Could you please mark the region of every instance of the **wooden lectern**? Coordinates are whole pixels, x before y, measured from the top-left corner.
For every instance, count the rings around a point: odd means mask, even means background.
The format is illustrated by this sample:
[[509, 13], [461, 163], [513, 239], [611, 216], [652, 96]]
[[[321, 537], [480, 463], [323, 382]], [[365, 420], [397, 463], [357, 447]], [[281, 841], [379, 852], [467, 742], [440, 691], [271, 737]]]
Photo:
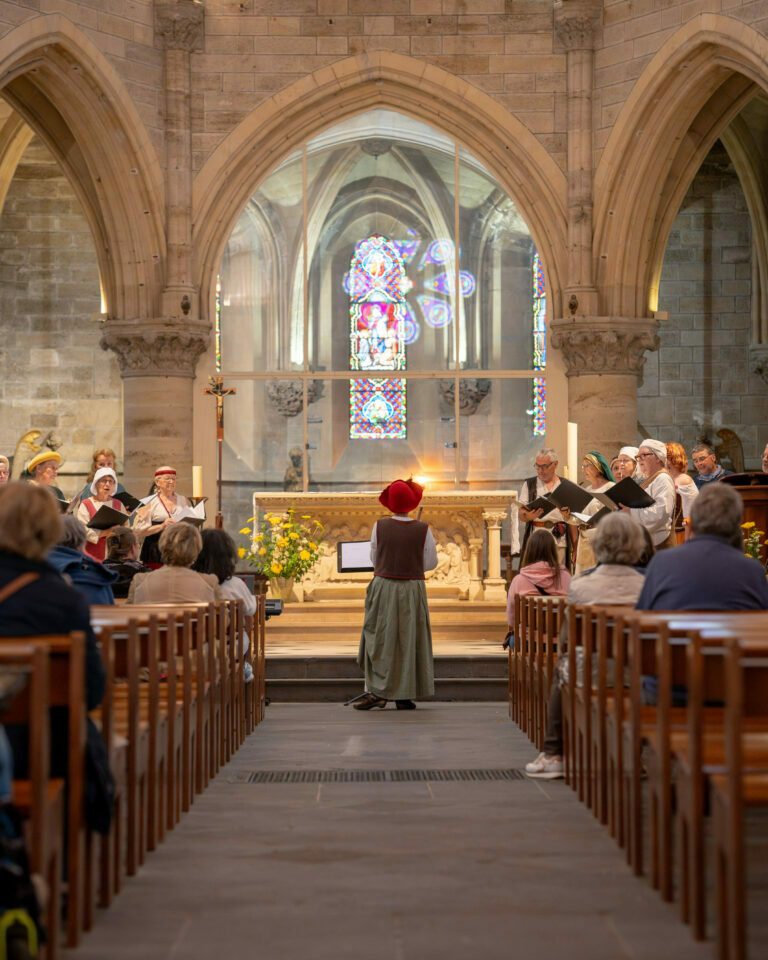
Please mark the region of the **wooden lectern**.
[[[768, 539], [768, 474], [758, 471], [728, 475], [719, 481], [734, 487], [741, 496], [744, 504], [744, 522], [753, 521], [758, 529], [766, 532], [766, 539]], [[764, 563], [768, 554], [764, 545], [761, 548], [761, 555]]]

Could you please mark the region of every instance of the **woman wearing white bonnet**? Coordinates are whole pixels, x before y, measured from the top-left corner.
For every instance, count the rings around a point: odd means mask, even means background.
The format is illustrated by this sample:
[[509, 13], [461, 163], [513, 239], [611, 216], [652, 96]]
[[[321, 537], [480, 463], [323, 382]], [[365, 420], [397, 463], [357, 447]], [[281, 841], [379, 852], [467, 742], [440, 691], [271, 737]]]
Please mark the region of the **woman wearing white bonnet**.
[[620, 450], [612, 466], [613, 471], [617, 482], [627, 477], [634, 477], [637, 470], [637, 464], [638, 448], [633, 446], [624, 446]]
[[123, 504], [112, 496], [117, 487], [117, 479], [115, 471], [107, 467], [97, 469], [90, 487], [91, 496], [83, 499], [77, 509], [76, 516], [85, 526], [87, 538], [85, 554], [102, 563], [106, 556], [106, 539], [115, 527], [104, 530], [91, 529], [87, 525], [90, 520], [102, 506], [106, 505], [121, 513], [128, 515]]
[[625, 507], [634, 519], [648, 530], [657, 550], [667, 548], [675, 545], [672, 523], [676, 494], [674, 481], [666, 469], [667, 450], [665, 444], [658, 440], [649, 439], [642, 441], [637, 454], [637, 462], [642, 476], [641, 485], [649, 496], [655, 501], [651, 507], [630, 509]]

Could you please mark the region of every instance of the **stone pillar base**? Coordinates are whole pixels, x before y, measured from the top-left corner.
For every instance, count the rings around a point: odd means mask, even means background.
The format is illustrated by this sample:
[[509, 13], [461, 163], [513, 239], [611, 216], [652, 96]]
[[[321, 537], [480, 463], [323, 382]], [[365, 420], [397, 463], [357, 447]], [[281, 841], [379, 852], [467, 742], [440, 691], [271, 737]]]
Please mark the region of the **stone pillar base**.
[[483, 593], [483, 600], [497, 602], [498, 601], [505, 602], [507, 598], [506, 589], [506, 581], [501, 578], [486, 578], [483, 583], [484, 590]]

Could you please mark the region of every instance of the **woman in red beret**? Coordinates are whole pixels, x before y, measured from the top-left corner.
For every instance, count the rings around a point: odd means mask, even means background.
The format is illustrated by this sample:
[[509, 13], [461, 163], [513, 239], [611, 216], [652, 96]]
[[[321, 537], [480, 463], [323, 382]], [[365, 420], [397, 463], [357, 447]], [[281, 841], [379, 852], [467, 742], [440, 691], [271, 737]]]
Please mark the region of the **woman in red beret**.
[[415, 709], [414, 700], [432, 696], [435, 692], [431, 634], [424, 573], [437, 565], [436, 545], [428, 525], [408, 515], [420, 504], [423, 491], [421, 486], [412, 480], [396, 480], [384, 489], [379, 499], [383, 506], [392, 512], [392, 516], [375, 522], [371, 537], [371, 560], [374, 566], [374, 576], [366, 592], [365, 615], [357, 661], [365, 674], [366, 694], [353, 705], [360, 710], [386, 706], [387, 701], [395, 700], [397, 709]]

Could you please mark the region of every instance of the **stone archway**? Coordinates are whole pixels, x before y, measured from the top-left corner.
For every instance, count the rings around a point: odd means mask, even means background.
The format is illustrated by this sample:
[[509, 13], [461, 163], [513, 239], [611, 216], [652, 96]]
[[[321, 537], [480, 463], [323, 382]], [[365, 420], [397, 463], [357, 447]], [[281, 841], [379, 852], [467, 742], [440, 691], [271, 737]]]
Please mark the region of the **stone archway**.
[[647, 318], [654, 310], [667, 237], [685, 191], [714, 141], [760, 89], [768, 89], [768, 40], [753, 29], [730, 18], [711, 14], [700, 14], [678, 31], [663, 45], [639, 79], [618, 118], [595, 175], [595, 230], [594, 253], [602, 313]]
[[216, 269], [233, 226], [254, 188], [286, 154], [331, 123], [382, 105], [420, 119], [454, 138], [483, 161], [514, 201], [529, 226], [546, 268], [553, 303], [559, 303], [566, 270], [566, 179], [561, 169], [529, 130], [488, 95], [455, 75], [411, 57], [388, 52], [377, 52], [342, 60], [295, 82], [259, 106], [222, 141], [196, 177], [193, 190], [194, 226], [198, 276], [202, 305], [208, 304]]
[[3, 96], [52, 151], [79, 196], [93, 233], [108, 316], [121, 319], [153, 317], [164, 265], [165, 243], [161, 216], [164, 206], [164, 192], [160, 168], [148, 135], [114, 68], [83, 33], [59, 14], [31, 19], [0, 40], [0, 86]]

